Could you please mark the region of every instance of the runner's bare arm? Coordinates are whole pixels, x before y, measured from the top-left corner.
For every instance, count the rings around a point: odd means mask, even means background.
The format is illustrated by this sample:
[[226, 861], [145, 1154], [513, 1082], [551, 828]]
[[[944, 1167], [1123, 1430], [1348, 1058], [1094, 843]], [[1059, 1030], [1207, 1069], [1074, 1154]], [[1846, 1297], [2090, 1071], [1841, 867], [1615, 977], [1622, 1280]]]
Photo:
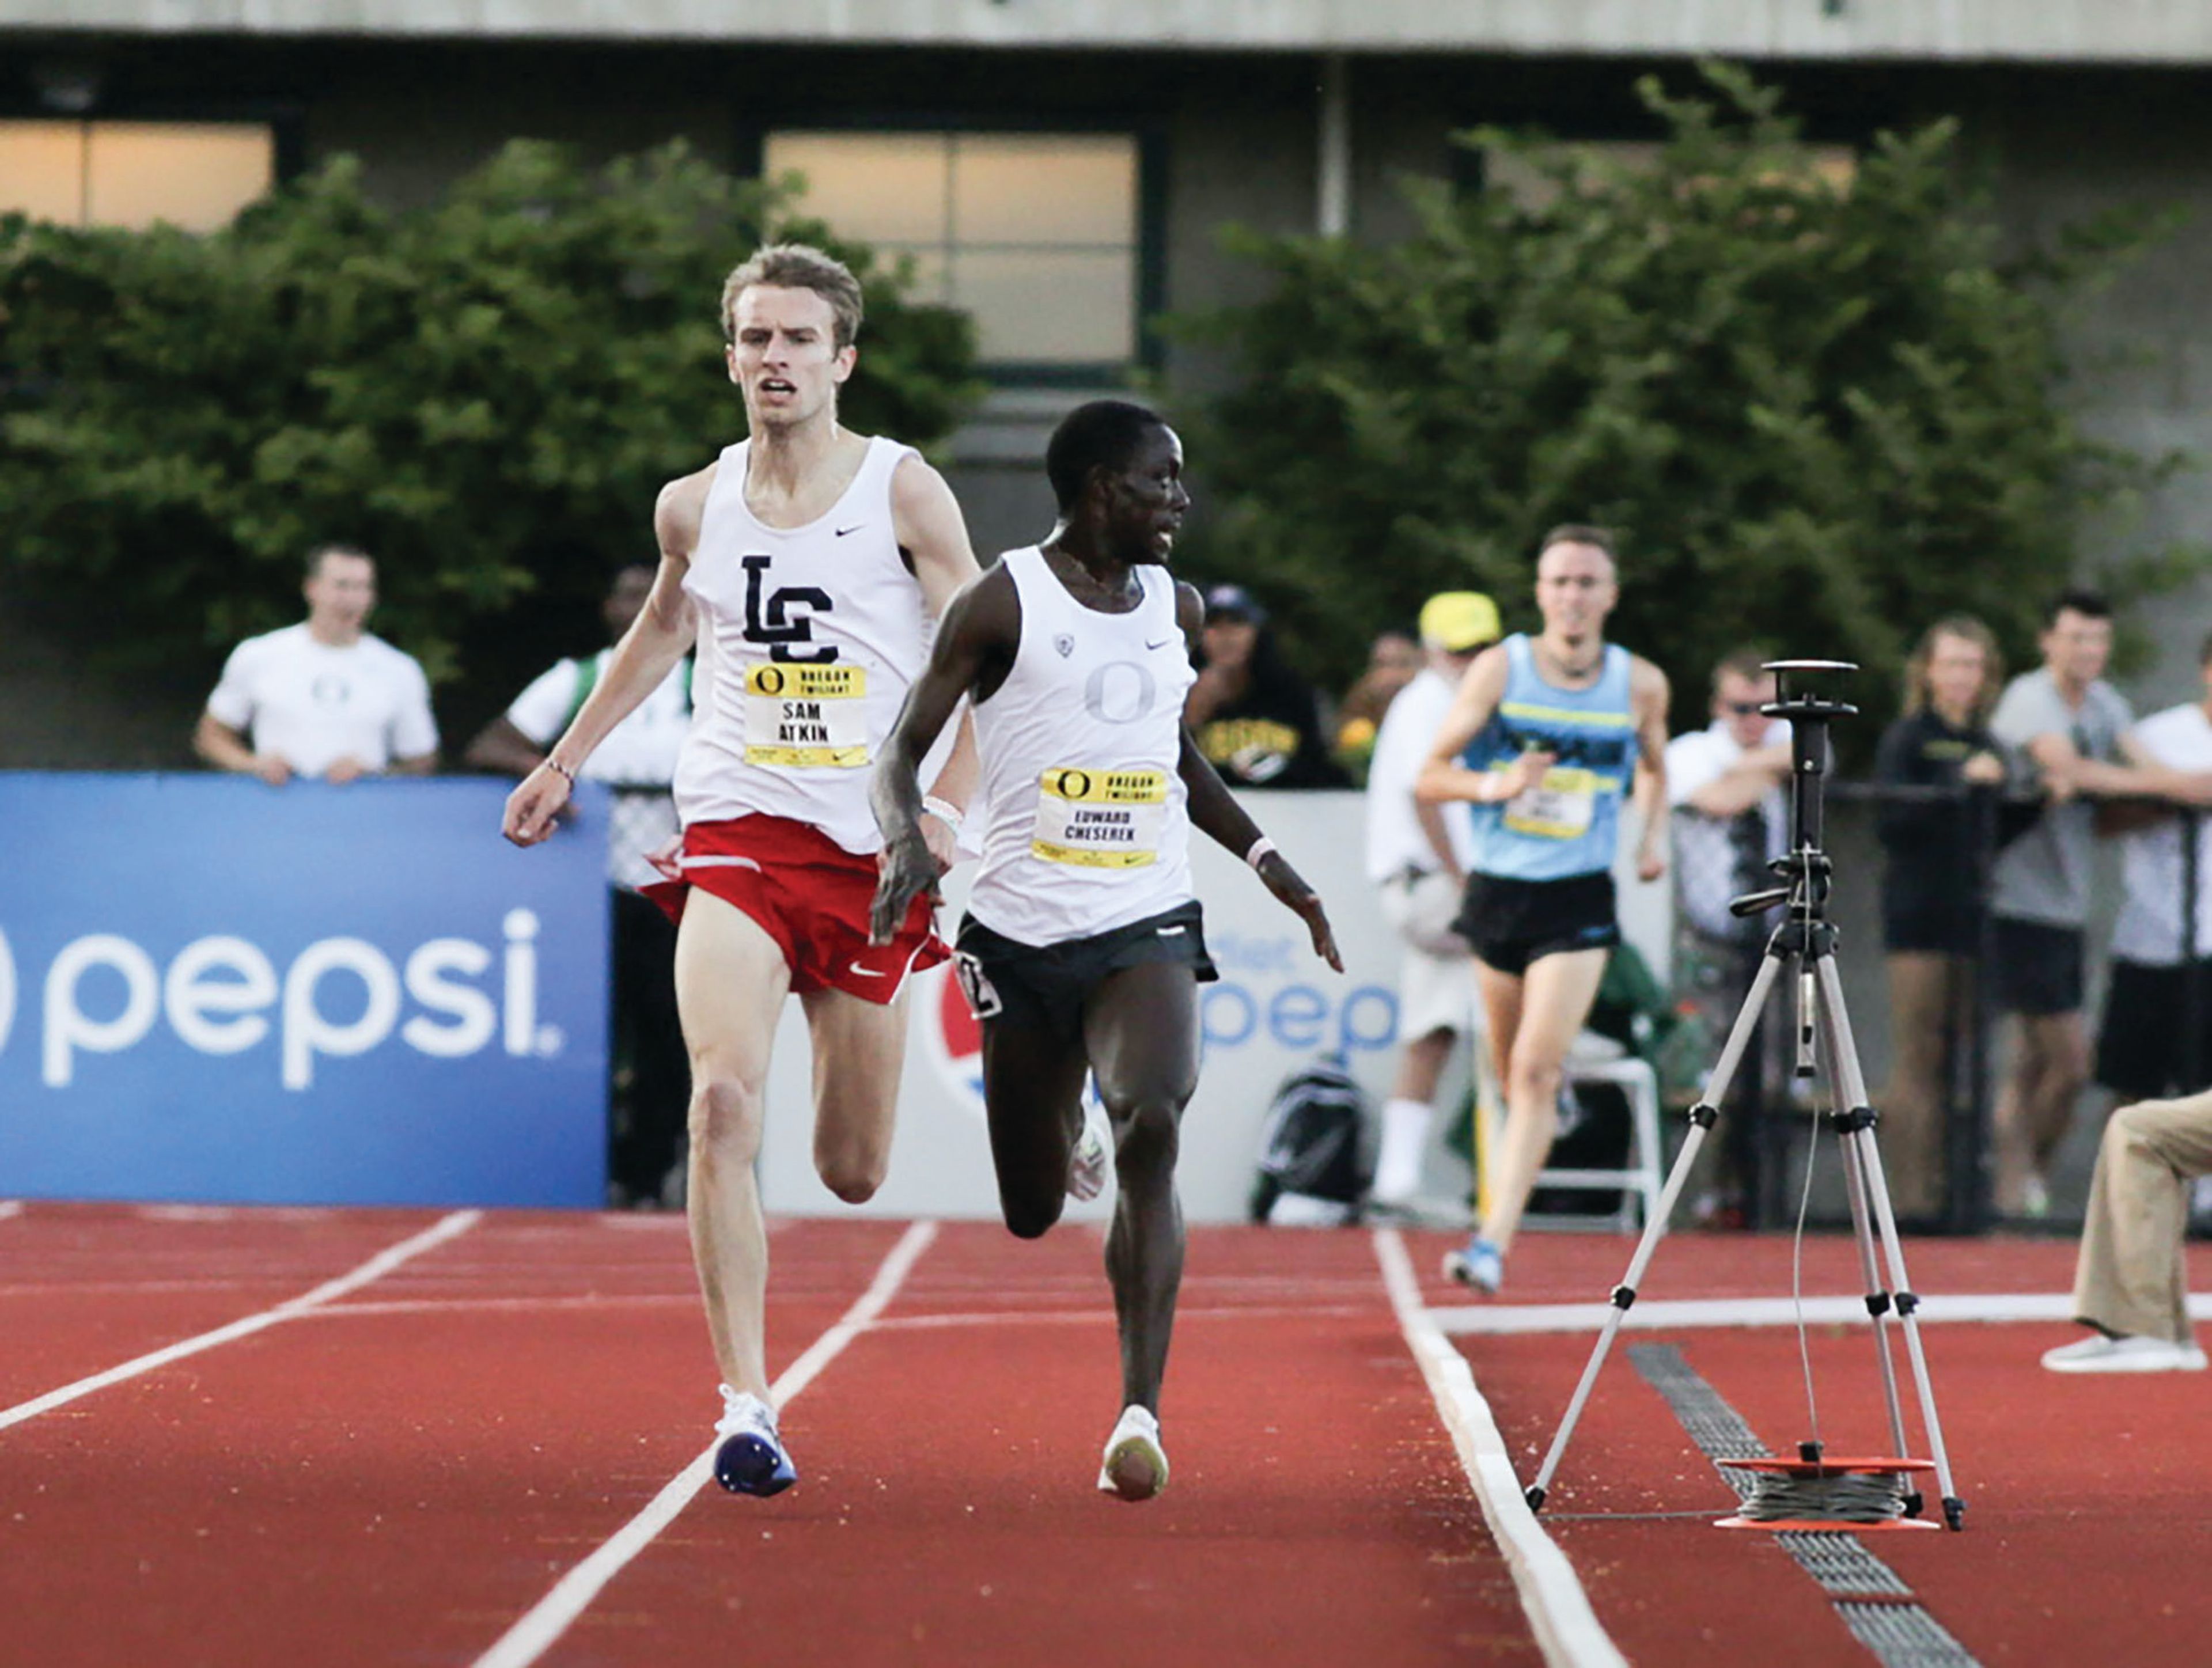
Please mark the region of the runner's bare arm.
[[1549, 752], [1522, 755], [1504, 769], [1486, 772], [1469, 769], [1460, 760], [1467, 747], [1491, 720], [1504, 696], [1509, 667], [1507, 651], [1499, 645], [1485, 651], [1468, 666], [1415, 784], [1416, 801], [1431, 804], [1457, 801], [1497, 803], [1510, 799], [1537, 782], [1554, 759]]
[[[916, 579], [931, 619], [941, 622], [956, 595], [976, 579], [980, 572], [957, 502], [939, 473], [918, 458], [904, 458], [892, 477], [892, 500], [896, 536]], [[970, 718], [963, 710], [951, 752], [935, 780], [927, 786], [927, 796], [964, 812], [980, 773]], [[954, 857], [954, 831], [933, 816], [925, 831], [942, 867], [949, 867]]]
[[696, 543], [706, 497], [712, 486], [715, 465], [665, 485], [656, 504], [653, 525], [660, 552], [659, 567], [645, 607], [611, 654], [607, 667], [564, 734], [547, 750], [546, 758], [517, 786], [507, 803], [502, 831], [512, 842], [526, 847], [547, 838], [573, 788], [574, 774], [605, 737], [656, 688], [690, 647], [696, 630], [694, 612], [681, 587]]
[[1010, 666], [1019, 641], [1020, 605], [1010, 575], [996, 568], [962, 589], [944, 610], [928, 664], [907, 695], [870, 781], [870, 803], [885, 845], [879, 858], [879, 884], [871, 911], [871, 942], [886, 944], [895, 935], [915, 896], [934, 886], [945, 866], [923, 833], [925, 812], [919, 773], [922, 761], [964, 695], [991, 693]]
[[[1263, 839], [1262, 831], [1234, 798], [1198, 746], [1187, 720], [1182, 729], [1178, 772], [1186, 789], [1191, 825], [1238, 857], [1247, 860]], [[1269, 842], [1254, 868], [1273, 896], [1306, 921], [1314, 952], [1340, 974], [1343, 963], [1319, 895]], [[1187, 582], [1177, 582], [1177, 614], [1187, 642], [1195, 642], [1202, 627], [1205, 604], [1197, 590]]]
[[1638, 877], [1650, 883], [1663, 874], [1670, 846], [1669, 810], [1664, 759], [1668, 741], [1668, 682], [1662, 670], [1640, 657], [1632, 658], [1631, 697], [1639, 746], [1639, 757], [1634, 777], [1632, 801], [1639, 815], [1642, 831], [1635, 857]]

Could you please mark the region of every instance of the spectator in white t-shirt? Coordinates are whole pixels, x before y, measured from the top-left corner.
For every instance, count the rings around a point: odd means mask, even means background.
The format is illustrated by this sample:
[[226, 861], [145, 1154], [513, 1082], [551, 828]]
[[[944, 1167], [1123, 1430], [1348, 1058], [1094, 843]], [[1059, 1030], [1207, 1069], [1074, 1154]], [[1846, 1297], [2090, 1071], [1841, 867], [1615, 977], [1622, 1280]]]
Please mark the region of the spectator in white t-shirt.
[[[2169, 804], [2153, 801], [2114, 805], [2099, 824], [2120, 832], [2124, 893], [2111, 943], [2112, 967], [2097, 1047], [2096, 1081], [2126, 1101], [2155, 1100], [2212, 1088], [2212, 820], [2199, 809], [2185, 823]], [[2131, 733], [2142, 755], [2152, 763], [2212, 782], [2212, 636], [2200, 651], [2203, 699], [2166, 709], [2140, 721]], [[2195, 834], [2193, 901], [2185, 880], [2184, 831]]]
[[210, 764], [279, 786], [296, 776], [342, 783], [379, 773], [428, 774], [436, 764], [438, 740], [425, 674], [416, 660], [364, 629], [376, 600], [374, 561], [354, 548], [328, 544], [310, 554], [303, 590], [309, 609], [306, 622], [247, 640], [234, 647], [195, 731], [193, 748]]
[[1383, 913], [1405, 943], [1399, 990], [1400, 1060], [1383, 1119], [1372, 1198], [1377, 1204], [1403, 1206], [1416, 1194], [1437, 1083], [1459, 1034], [1474, 1034], [1475, 1009], [1471, 950], [1451, 926], [1460, 907], [1469, 854], [1470, 822], [1465, 804], [1423, 804], [1413, 797], [1413, 785], [1468, 665], [1501, 635], [1498, 613], [1490, 597], [1475, 591], [1436, 594], [1424, 605], [1419, 624], [1425, 667], [1389, 703], [1376, 737], [1366, 786], [1366, 866]]
[[[684, 659], [594, 749], [578, 773], [610, 785], [611, 826], [605, 831], [613, 923], [609, 1171], [611, 1203], [622, 1205], [678, 1204], [683, 1189], [682, 1143], [690, 1090], [688, 1057], [678, 1019], [674, 980], [676, 924], [638, 889], [661, 877], [650, 861], [679, 831], [672, 789], [679, 754], [691, 722], [690, 661]], [[471, 742], [464, 758], [474, 768], [524, 778], [537, 769], [603, 676], [613, 647], [592, 656], [561, 659], [538, 677]], [[642, 561], [617, 570], [600, 610], [611, 641], [618, 644], [646, 605], [658, 570]]]
[[[1793, 773], [1790, 725], [1761, 710], [1775, 698], [1774, 682], [1757, 652], [1743, 648], [1724, 656], [1712, 673], [1709, 725], [1674, 738], [1667, 749], [1666, 767], [1674, 843], [1675, 910], [1673, 986], [1678, 1006], [1694, 1013], [1716, 1052], [1731, 1028], [1753, 980], [1770, 920], [1735, 917], [1729, 907], [1732, 899], [1776, 883], [1765, 865], [1788, 845], [1788, 810], [1783, 787]], [[1725, 1122], [1713, 1152], [1714, 1173], [1694, 1182], [1694, 1214], [1716, 1225], [1737, 1225], [1748, 1211], [1750, 1126], [1740, 1115]], [[1755, 1086], [1764, 1074], [1761, 1061], [1747, 1060], [1744, 1076]]]

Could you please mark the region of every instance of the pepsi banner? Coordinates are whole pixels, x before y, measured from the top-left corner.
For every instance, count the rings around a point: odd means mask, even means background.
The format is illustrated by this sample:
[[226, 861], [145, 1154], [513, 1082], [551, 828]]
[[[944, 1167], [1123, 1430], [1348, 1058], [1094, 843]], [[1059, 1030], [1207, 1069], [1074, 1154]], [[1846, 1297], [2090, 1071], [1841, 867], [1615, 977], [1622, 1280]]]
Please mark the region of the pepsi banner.
[[586, 785], [575, 822], [541, 847], [523, 852], [498, 835], [507, 784], [461, 779], [268, 786], [242, 777], [0, 773], [0, 1197], [293, 1204], [598, 1206], [605, 1192], [608, 898], [605, 876], [605, 794]]

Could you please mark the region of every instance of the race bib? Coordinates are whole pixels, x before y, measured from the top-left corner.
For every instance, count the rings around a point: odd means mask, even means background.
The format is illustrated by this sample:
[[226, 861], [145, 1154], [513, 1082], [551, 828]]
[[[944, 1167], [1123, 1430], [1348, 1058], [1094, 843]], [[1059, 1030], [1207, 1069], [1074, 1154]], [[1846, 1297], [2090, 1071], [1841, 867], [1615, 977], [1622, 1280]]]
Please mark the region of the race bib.
[[766, 662], [750, 664], [745, 674], [745, 760], [748, 764], [791, 768], [857, 768], [871, 763], [866, 717], [866, 669], [858, 665]]
[[1047, 770], [1042, 775], [1030, 852], [1045, 860], [1082, 867], [1115, 869], [1134, 868], [1157, 863], [1167, 812], [1168, 773], [1159, 769], [1101, 770], [1065, 766]]
[[1540, 781], [1506, 803], [1503, 821], [1505, 827], [1516, 832], [1544, 838], [1572, 840], [1586, 833], [1592, 824], [1597, 797], [1604, 779], [1589, 769], [1556, 767], [1547, 771]]

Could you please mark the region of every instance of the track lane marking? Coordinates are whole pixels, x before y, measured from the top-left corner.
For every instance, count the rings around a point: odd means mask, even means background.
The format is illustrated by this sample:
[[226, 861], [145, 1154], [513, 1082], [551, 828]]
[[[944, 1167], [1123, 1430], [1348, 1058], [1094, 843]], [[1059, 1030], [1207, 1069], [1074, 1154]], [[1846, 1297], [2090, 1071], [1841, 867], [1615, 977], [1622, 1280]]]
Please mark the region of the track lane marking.
[[[1448, 1335], [1500, 1335], [1542, 1332], [1595, 1332], [1611, 1307], [1598, 1301], [1562, 1304], [1471, 1305], [1430, 1310], [1434, 1323]], [[1622, 1329], [1795, 1326], [1800, 1307], [1788, 1297], [1742, 1297], [1737, 1298], [1640, 1301], [1623, 1315]], [[2076, 1313], [2070, 1293], [1919, 1295], [1916, 1319], [1923, 1322], [2006, 1323], [2073, 1320]], [[1804, 1320], [1809, 1325], [1871, 1324], [1863, 1296], [1806, 1297], [1802, 1306]], [[2212, 1319], [2212, 1294], [2196, 1294], [2189, 1301], [2193, 1319]]]
[[483, 1211], [471, 1210], [451, 1213], [430, 1228], [381, 1251], [350, 1271], [273, 1307], [140, 1356], [0, 1412], [0, 1431], [97, 1391], [295, 1318], [376, 1280], [415, 1257], [467, 1231], [482, 1220]]
[[24, 1208], [21, 1201], [9, 1199], [0, 1199], [0, 1220], [21, 1215]]
[[[565, 1575], [479, 1659], [473, 1668], [527, 1668], [554, 1644], [617, 1574], [647, 1549], [704, 1487], [711, 1477], [715, 1443], [712, 1442], [661, 1489], [642, 1510]], [[935, 1222], [913, 1223], [884, 1259], [867, 1290], [770, 1386], [770, 1398], [780, 1410], [808, 1386], [848, 1343], [872, 1325], [938, 1233]]]
[[1374, 1230], [1373, 1246], [1401, 1330], [1422, 1372], [1486, 1518], [1506, 1559], [1537, 1644], [1552, 1668], [1627, 1668], [1626, 1660], [1601, 1625], [1571, 1564], [1528, 1508], [1492, 1412], [1475, 1384], [1469, 1365], [1428, 1313], [1400, 1232], [1388, 1228]]

